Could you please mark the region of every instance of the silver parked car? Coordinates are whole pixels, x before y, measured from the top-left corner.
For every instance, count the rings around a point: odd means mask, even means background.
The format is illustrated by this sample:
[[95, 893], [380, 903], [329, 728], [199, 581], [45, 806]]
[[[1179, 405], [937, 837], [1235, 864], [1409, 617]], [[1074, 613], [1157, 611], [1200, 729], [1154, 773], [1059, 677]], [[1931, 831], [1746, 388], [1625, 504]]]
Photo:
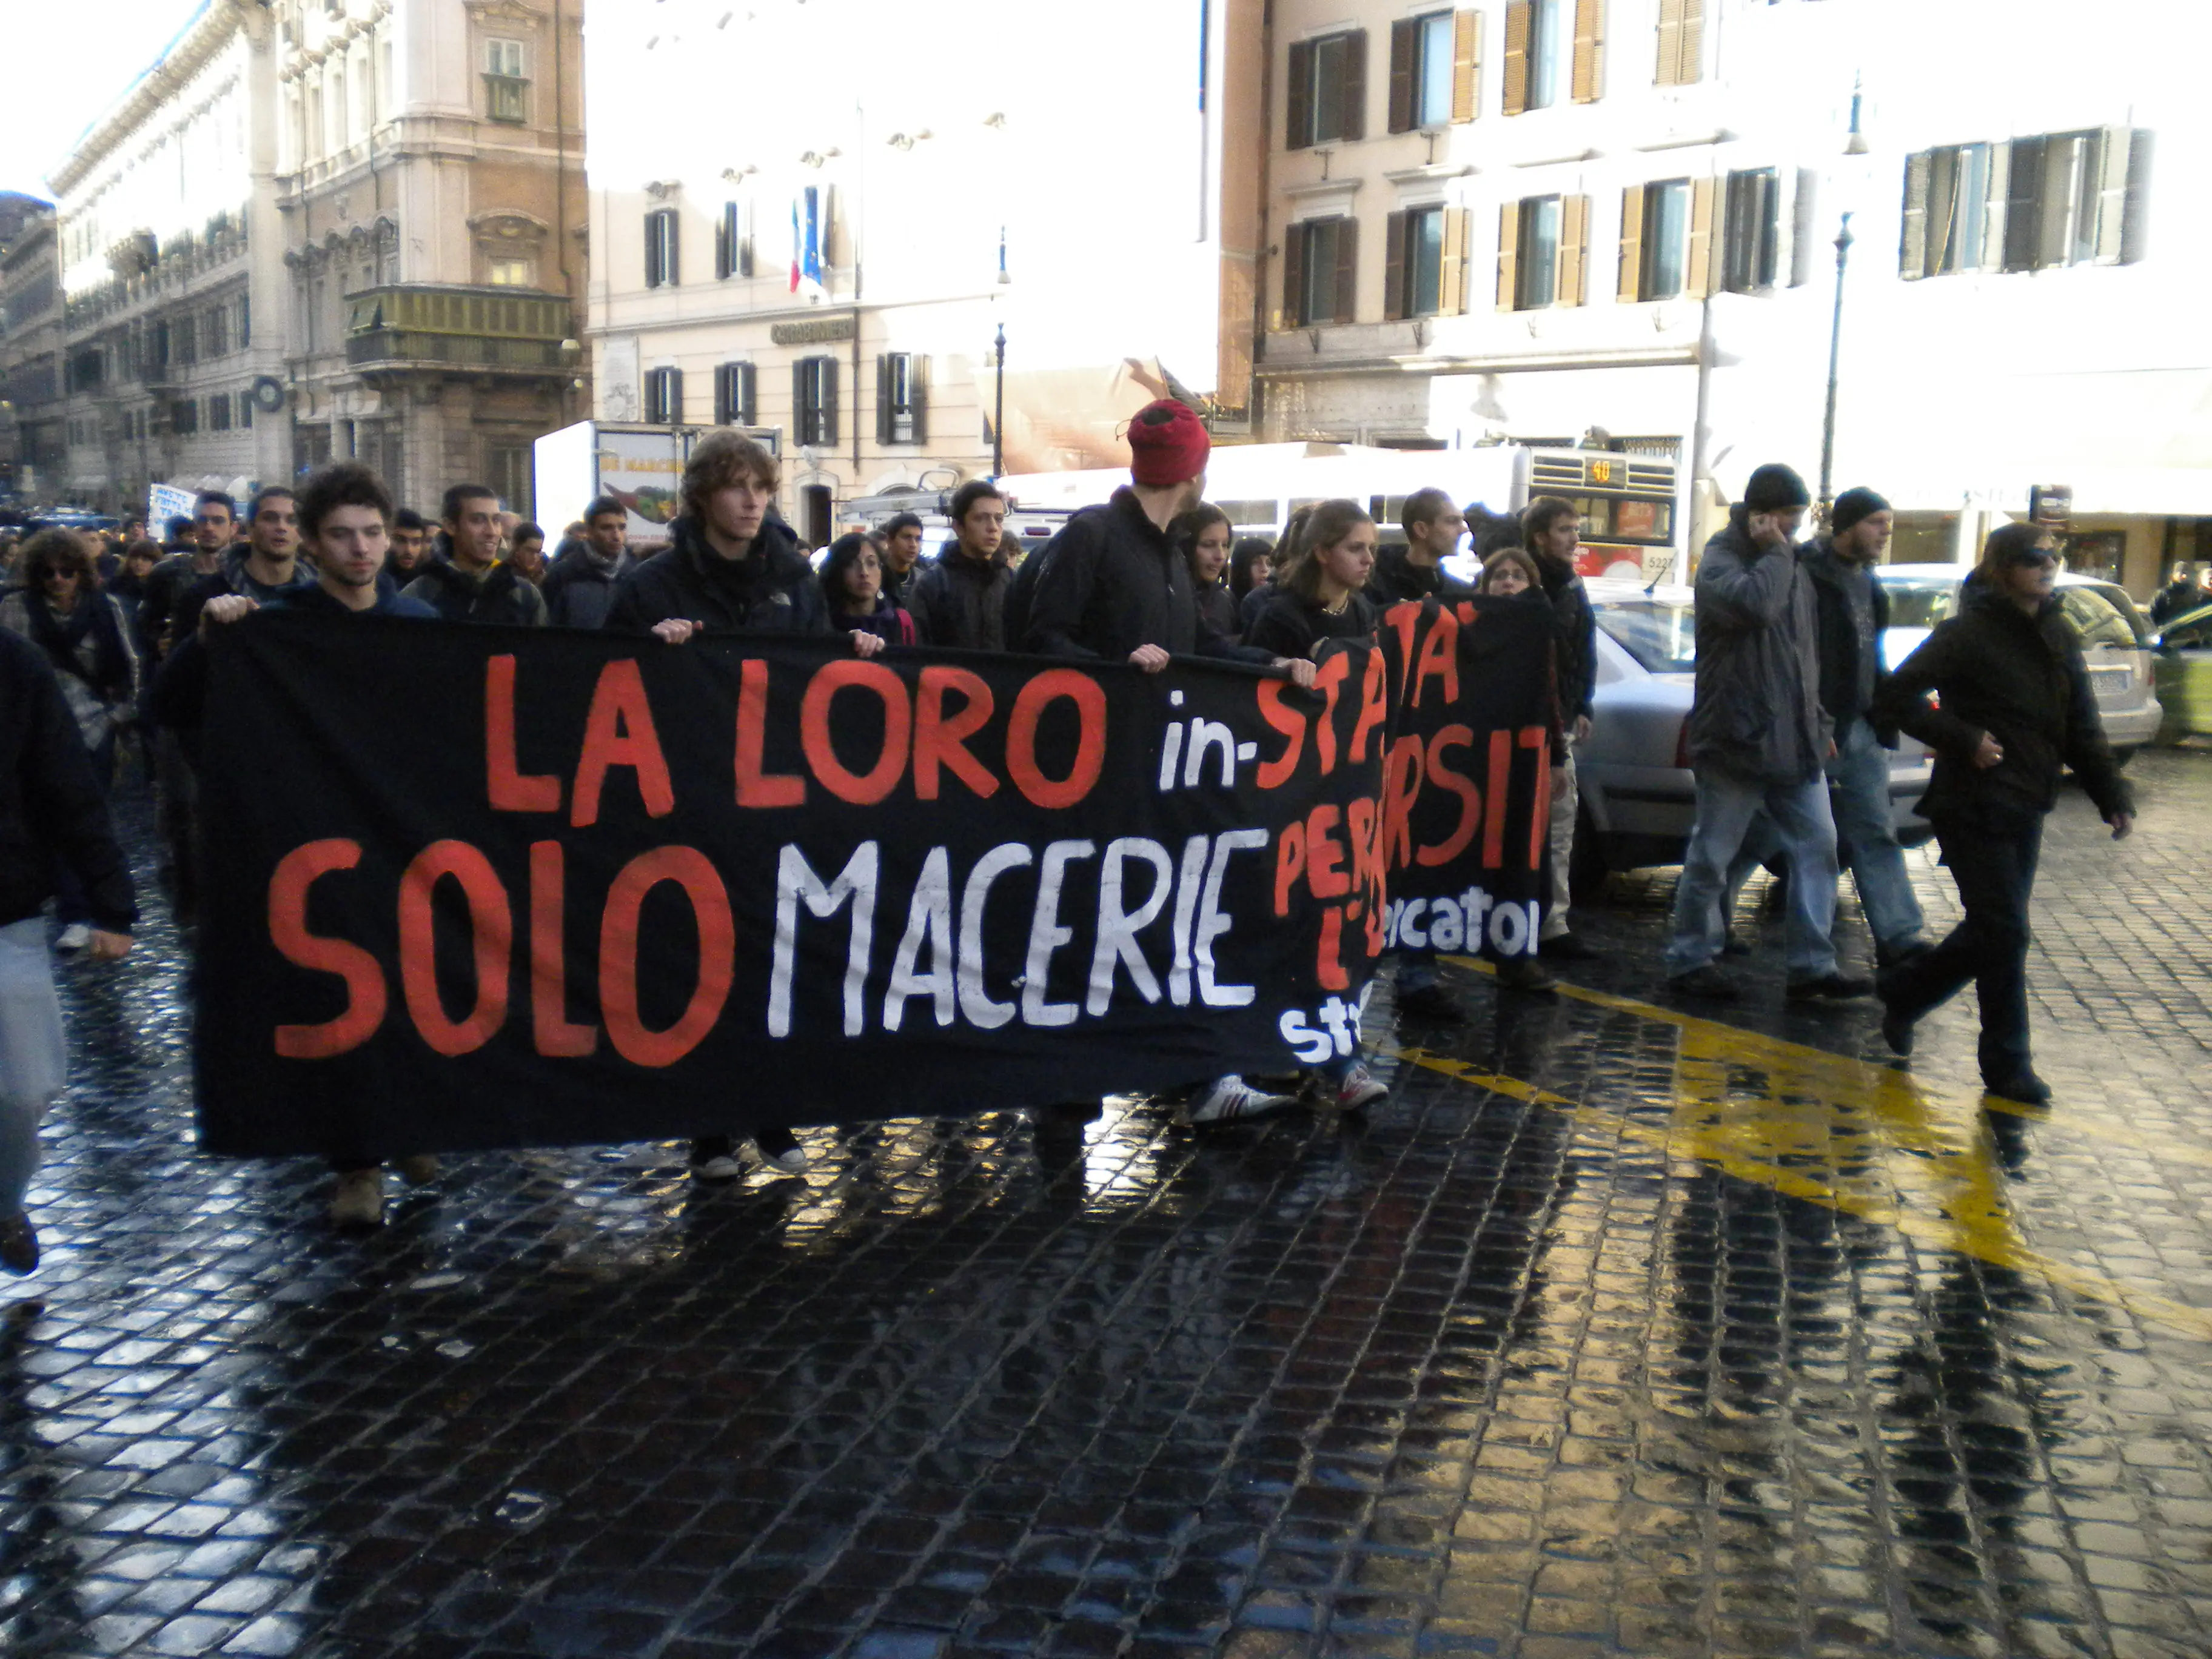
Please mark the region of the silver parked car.
[[[2151, 627], [2124, 589], [2109, 581], [2062, 572], [2057, 579], [2057, 599], [2081, 641], [2106, 734], [2117, 758], [2123, 762], [2155, 738], [2164, 714], [2156, 693]], [[1965, 570], [1956, 565], [1924, 563], [1881, 566], [1876, 571], [1889, 599], [1890, 625], [1882, 641], [1883, 662], [1893, 670], [1941, 622], [1956, 612]]]
[[[1593, 732], [1577, 754], [1581, 811], [1575, 851], [1575, 883], [1585, 891], [1607, 871], [1680, 864], [1694, 817], [1695, 792], [1686, 748], [1686, 723], [1694, 694], [1694, 619], [1692, 589], [1610, 579], [1585, 580], [1598, 628]], [[1892, 814], [1901, 840], [1916, 844], [1933, 832], [1914, 807], [1929, 783], [1933, 761], [1924, 746], [1905, 737], [1891, 761]]]

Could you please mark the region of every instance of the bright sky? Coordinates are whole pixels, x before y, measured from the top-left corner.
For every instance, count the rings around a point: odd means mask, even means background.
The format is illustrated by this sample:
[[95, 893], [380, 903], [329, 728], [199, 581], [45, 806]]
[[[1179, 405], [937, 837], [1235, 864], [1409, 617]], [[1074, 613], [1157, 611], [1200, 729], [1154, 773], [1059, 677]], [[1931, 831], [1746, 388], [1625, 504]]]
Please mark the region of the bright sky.
[[46, 177], [65, 157], [84, 130], [150, 65], [199, 9], [204, 0], [93, 0], [89, 5], [49, 0], [0, 0], [0, 39], [7, 42], [10, 73], [0, 117], [0, 188], [51, 197]]

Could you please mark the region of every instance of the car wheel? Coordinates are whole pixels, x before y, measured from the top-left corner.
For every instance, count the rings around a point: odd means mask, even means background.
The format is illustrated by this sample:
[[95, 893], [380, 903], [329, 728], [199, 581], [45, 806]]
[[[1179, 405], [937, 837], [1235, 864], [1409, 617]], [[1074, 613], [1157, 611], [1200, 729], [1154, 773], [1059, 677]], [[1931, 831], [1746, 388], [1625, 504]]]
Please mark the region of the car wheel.
[[1595, 897], [1601, 890], [1609, 870], [1597, 830], [1586, 810], [1578, 813], [1569, 872], [1571, 896], [1577, 903]]

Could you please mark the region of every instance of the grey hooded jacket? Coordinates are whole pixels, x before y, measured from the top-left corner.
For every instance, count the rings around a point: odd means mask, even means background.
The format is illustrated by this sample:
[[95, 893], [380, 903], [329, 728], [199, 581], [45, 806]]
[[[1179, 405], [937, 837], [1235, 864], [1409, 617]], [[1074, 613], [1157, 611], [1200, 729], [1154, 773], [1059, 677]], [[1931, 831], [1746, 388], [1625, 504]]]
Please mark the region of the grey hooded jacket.
[[1747, 782], [1802, 783], [1820, 775], [1831, 744], [1833, 724], [1820, 699], [1818, 605], [1813, 581], [1794, 548], [1760, 549], [1750, 537], [1745, 507], [1733, 507], [1729, 524], [1708, 541], [1695, 581], [1696, 692], [1687, 730], [1692, 767]]

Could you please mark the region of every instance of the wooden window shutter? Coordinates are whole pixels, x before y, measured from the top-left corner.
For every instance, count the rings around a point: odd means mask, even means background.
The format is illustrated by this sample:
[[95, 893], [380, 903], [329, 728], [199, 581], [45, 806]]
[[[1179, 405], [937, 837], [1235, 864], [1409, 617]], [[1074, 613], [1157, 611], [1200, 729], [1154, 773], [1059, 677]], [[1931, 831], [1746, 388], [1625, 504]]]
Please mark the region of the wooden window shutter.
[[1678, 49], [1676, 85], [1697, 84], [1702, 81], [1703, 34], [1705, 6], [1705, 0], [1681, 0], [1681, 21]]
[[658, 213], [647, 213], [644, 217], [645, 284], [648, 289], [662, 285], [665, 280], [662, 258], [662, 246]]
[[2107, 127], [2103, 131], [2100, 149], [2094, 264], [2116, 264], [2122, 261], [2127, 215], [2131, 132], [2128, 127]]
[[820, 359], [823, 392], [822, 442], [825, 447], [835, 447], [839, 441], [838, 410], [838, 361], [834, 357], [825, 356]]
[[1502, 313], [1515, 310], [1517, 296], [1517, 246], [1521, 213], [1519, 203], [1508, 201], [1500, 206], [1496, 308]]
[[1563, 307], [1582, 306], [1585, 300], [1585, 269], [1589, 198], [1587, 195], [1567, 195], [1561, 198], [1560, 233], [1555, 303]]
[[1467, 256], [1471, 237], [1471, 210], [1448, 208], [1443, 210], [1443, 235], [1438, 290], [1438, 314], [1455, 316], [1466, 311]]
[[1504, 55], [1501, 112], [1509, 117], [1524, 113], [1528, 106], [1528, 48], [1531, 34], [1533, 7], [1530, 0], [1509, 0], [1505, 15]]
[[927, 444], [929, 357], [915, 354], [909, 358], [908, 397], [913, 433], [912, 441], [917, 444]]
[[2023, 271], [2038, 269], [2042, 240], [2042, 186], [2047, 153], [2046, 139], [2040, 137], [2011, 140], [2009, 149], [2003, 270]]
[[1907, 280], [1920, 279], [1927, 274], [1927, 210], [1932, 169], [1932, 152], [1917, 152], [1907, 156], [1903, 207], [1899, 261], [1899, 276]]
[[2011, 143], [1999, 141], [1990, 145], [1989, 175], [1986, 188], [1980, 270], [1997, 273], [2004, 269], [2006, 213], [2009, 188]]
[[1474, 121], [1480, 112], [1480, 48], [1482, 14], [1468, 9], [1456, 12], [1454, 21], [1454, 66], [1451, 119], [1455, 125]]
[[1391, 24], [1389, 94], [1388, 131], [1395, 135], [1413, 128], [1414, 76], [1418, 23], [1414, 19], [1395, 21]]
[[682, 369], [672, 368], [665, 371], [667, 387], [668, 420], [672, 424], [681, 424], [684, 418], [684, 375]]
[[887, 446], [892, 442], [893, 392], [890, 357], [884, 354], [878, 354], [876, 359], [876, 441], [880, 446]]
[[810, 359], [799, 358], [793, 362], [792, 429], [796, 441], [801, 446], [815, 441], [816, 411], [810, 407]]
[[1312, 142], [1312, 42], [1297, 41], [1289, 46], [1286, 99], [1287, 118], [1285, 149], [1295, 149], [1310, 146]]
[[733, 418], [734, 400], [733, 392], [734, 365], [725, 364], [716, 370], [714, 380], [714, 422], [718, 426], [731, 424]]
[[1279, 326], [1293, 328], [1304, 323], [1303, 299], [1309, 228], [1304, 223], [1293, 223], [1286, 227], [1283, 247], [1283, 287]]
[[1340, 137], [1346, 140], [1358, 140], [1364, 137], [1365, 86], [1369, 35], [1365, 30], [1353, 30], [1345, 34], [1344, 66], [1342, 89], [1343, 131]]
[[1715, 292], [1715, 277], [1718, 263], [1716, 257], [1719, 215], [1717, 204], [1717, 181], [1711, 177], [1695, 179], [1692, 183], [1692, 200], [1685, 268], [1685, 296], [1703, 299]]
[[1403, 210], [1387, 215], [1384, 306], [1383, 313], [1384, 320], [1396, 320], [1404, 317], [1405, 260], [1407, 216]]
[[1576, 0], [1571, 94], [1574, 101], [1583, 103], [1595, 101], [1602, 95], [1602, 65], [1601, 62], [1603, 0]]
[[1356, 319], [1358, 219], [1347, 216], [1335, 221], [1334, 322], [1349, 323]]
[[679, 222], [676, 211], [672, 209], [661, 210], [665, 228], [664, 282], [666, 285], [678, 285], [679, 282], [680, 246]]
[[1655, 84], [1663, 86], [1680, 85], [1680, 48], [1685, 0], [1661, 0], [1657, 29], [1657, 50]]
[[1616, 299], [1622, 303], [1636, 302], [1642, 297], [1643, 236], [1645, 190], [1641, 185], [1627, 186], [1623, 192], [1622, 219]]

